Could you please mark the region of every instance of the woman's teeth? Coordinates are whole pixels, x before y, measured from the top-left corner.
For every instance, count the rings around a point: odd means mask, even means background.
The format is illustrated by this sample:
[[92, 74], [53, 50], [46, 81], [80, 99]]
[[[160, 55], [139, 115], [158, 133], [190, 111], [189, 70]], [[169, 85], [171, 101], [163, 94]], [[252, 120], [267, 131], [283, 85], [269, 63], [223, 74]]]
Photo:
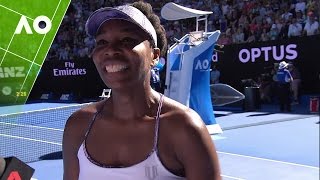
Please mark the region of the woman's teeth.
[[118, 72], [122, 71], [128, 68], [128, 66], [124, 65], [109, 65], [105, 67], [107, 72], [111, 73]]

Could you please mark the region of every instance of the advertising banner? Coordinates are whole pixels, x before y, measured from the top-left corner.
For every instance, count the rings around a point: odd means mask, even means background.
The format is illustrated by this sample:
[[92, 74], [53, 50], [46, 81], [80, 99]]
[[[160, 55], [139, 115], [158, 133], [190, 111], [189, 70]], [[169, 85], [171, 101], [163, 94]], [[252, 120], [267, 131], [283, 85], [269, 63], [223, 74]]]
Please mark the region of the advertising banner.
[[30, 101], [34, 99], [39, 99], [40, 96], [45, 93], [52, 93], [54, 99], [60, 98], [61, 94], [72, 94], [77, 100], [90, 99], [97, 99], [101, 94], [104, 88], [106, 88], [103, 83], [99, 76], [93, 63], [90, 59], [82, 59], [75, 61], [61, 61], [57, 60], [51, 61], [45, 61], [41, 70], [38, 77], [34, 87], [31, 93]]
[[241, 91], [243, 90], [242, 80], [247, 79], [252, 79], [256, 81], [264, 74], [270, 74], [275, 66], [282, 61], [291, 62], [301, 72], [301, 93], [311, 94], [320, 92], [319, 82], [320, 64], [320, 50], [319, 45], [320, 39], [320, 35], [316, 35], [312, 36], [302, 37], [291, 39], [262, 42], [226, 45], [221, 49], [224, 53], [216, 53], [212, 56], [212, 60], [214, 61], [221, 73], [220, 81], [223, 83], [228, 84]]
[[214, 46], [213, 43], [212, 45], [202, 50], [204, 50], [200, 55], [196, 54], [195, 53], [196, 57], [194, 59], [192, 77], [190, 95], [190, 107], [196, 111], [197, 111], [200, 116], [204, 119], [206, 120], [206, 124], [211, 124], [215, 122], [213, 114], [213, 109], [211, 100], [210, 83], [210, 70], [211, 58]]

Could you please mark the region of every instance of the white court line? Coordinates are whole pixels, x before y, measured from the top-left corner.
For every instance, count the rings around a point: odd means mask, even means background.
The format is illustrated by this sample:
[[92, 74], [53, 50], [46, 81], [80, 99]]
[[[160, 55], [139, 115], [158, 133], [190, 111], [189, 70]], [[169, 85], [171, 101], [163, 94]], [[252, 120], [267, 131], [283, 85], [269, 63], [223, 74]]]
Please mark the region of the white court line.
[[4, 6], [0, 4], [0, 7], [2, 7], [8, 10], [13, 12], [22, 16], [24, 16], [29, 19], [33, 21], [34, 19], [27, 16], [14, 10]]
[[[54, 18], [58, 8], [60, 6], [61, 0], [60, 0], [54, 13], [52, 18], [51, 18], [52, 20], [52, 22]], [[61, 25], [62, 22], [64, 18], [63, 18], [66, 13], [68, 9], [69, 8], [66, 8], [63, 16], [60, 20], [59, 24]], [[52, 44], [55, 38], [52, 38], [52, 39], [50, 43], [50, 47], [51, 47]], [[46, 53], [44, 54], [46, 54], [45, 57], [46, 57], [50, 49], [50, 48], [48, 48]], [[58, 30], [56, 30], [55, 35], [52, 37], [56, 37], [56, 36], [58, 32]], [[70, 0], [67, 6], [68, 7], [69, 7], [71, 2]]]
[[[13, 39], [15, 35], [15, 32], [14, 32], [7, 47], [7, 49], [6, 49], [4, 54], [0, 63], [0, 67], [1, 66], [6, 55]], [[18, 12], [4, 6], [0, 4], [0, 7], [2, 7], [13, 12], [18, 14], [21, 15], [26, 16]], [[27, 16], [26, 17], [32, 20], [35, 20]], [[24, 57], [23, 59], [25, 59]]]
[[245, 155], [237, 154], [230, 153], [217, 151], [218, 154], [223, 154], [235, 156], [241, 157], [254, 159], [258, 160], [267, 161], [271, 162], [284, 164], [289, 165], [298, 166], [308, 168], [319, 170], [320, 168], [318, 167], [311, 166], [305, 165], [294, 163], [287, 162], [274, 160], [271, 159], [261, 158], [250, 156]]
[[0, 122], [0, 126], [1, 124], [8, 125], [23, 127], [27, 127], [41, 129], [50, 130], [59, 131], [63, 132], [65, 130], [61, 129], [53, 128], [38, 126], [30, 125], [26, 125], [11, 123]]
[[[31, 63], [32, 63], [32, 61], [19, 55], [7, 50], [0, 47], [0, 49], [5, 51], [11, 54], [23, 59]], [[42, 66], [36, 63], [33, 63], [37, 65], [38, 66]], [[0, 66], [2, 64], [1, 62]]]
[[[29, 69], [27, 73], [26, 77], [23, 82], [19, 91], [20, 92], [21, 92], [24, 86], [28, 76], [32, 68], [33, 64], [35, 64], [34, 62], [39, 52], [39, 50], [40, 50], [44, 40], [47, 34], [46, 33], [43, 37], [41, 42], [34, 57]], [[52, 22], [55, 16], [59, 6], [60, 6], [61, 0], [59, 0], [59, 2], [51, 19], [51, 23]], [[17, 102], [17, 101], [19, 97], [20, 96], [16, 96], [15, 102]], [[34, 80], [32, 85], [33, 87], [33, 85], [35, 81], [36, 80]], [[46, 55], [43, 57], [46, 57], [47, 53]], [[33, 78], [35, 79], [37, 78]]]
[[62, 144], [60, 143], [53, 142], [41, 140], [29, 138], [19, 136], [15, 136], [4, 134], [0, 134], [0, 136], [8, 137], [13, 138], [26, 140], [31, 141], [40, 142], [50, 144], [62, 146]]
[[5, 52], [0, 63], [0, 67], [1, 66], [6, 55], [10, 46], [13, 39], [15, 35], [15, 32], [14, 32], [7, 47], [7, 49], [2, 49], [6, 51]]
[[[60, 0], [54, 13], [52, 18], [51, 18], [53, 22], [53, 20], [54, 18], [59, 6], [60, 6], [61, 0]], [[62, 22], [64, 18], [61, 18], [59, 24], [61, 25]], [[52, 45], [53, 42], [55, 38], [52, 38], [50, 45]], [[54, 37], [56, 37], [56, 36], [58, 32], [58, 29], [55, 33]], [[50, 49], [49, 47], [46, 53], [46, 57], [47, 56], [48, 52]], [[66, 8], [64, 14], [65, 15], [68, 9], [68, 8]], [[69, 7], [69, 6], [71, 2], [70, 0], [69, 3], [67, 6], [68, 7]]]
[[222, 177], [225, 177], [230, 179], [239, 180], [246, 180], [244, 179], [231, 176], [223, 175], [221, 174]]

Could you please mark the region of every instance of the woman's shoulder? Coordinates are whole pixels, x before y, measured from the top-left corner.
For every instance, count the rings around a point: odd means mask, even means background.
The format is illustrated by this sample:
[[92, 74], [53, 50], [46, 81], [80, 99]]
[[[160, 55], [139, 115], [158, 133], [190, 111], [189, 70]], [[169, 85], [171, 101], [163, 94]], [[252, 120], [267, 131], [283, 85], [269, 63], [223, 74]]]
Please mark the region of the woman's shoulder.
[[69, 118], [70, 119], [86, 119], [86, 116], [91, 116], [98, 111], [99, 107], [101, 107], [103, 101], [99, 101], [97, 102], [89, 103], [77, 110], [73, 112]]
[[180, 130], [184, 132], [188, 131], [199, 130], [201, 131], [205, 126], [205, 125], [199, 114], [192, 109], [176, 101], [169, 98], [165, 98], [163, 109], [162, 113], [160, 117], [161, 119], [161, 123], [165, 125], [162, 125], [168, 128], [168, 129], [175, 130], [174, 132], [176, 132]]
[[69, 130], [76, 129], [78, 132], [87, 128], [92, 120], [93, 120], [94, 114], [102, 107], [104, 103], [103, 102], [105, 101], [98, 101], [100, 102], [96, 102], [90, 103], [77, 110], [70, 115], [66, 123], [65, 128], [65, 129]]
[[179, 103], [169, 99], [165, 99], [164, 107], [164, 111], [160, 117], [160, 131], [167, 141], [172, 146], [175, 151], [176, 155], [178, 155], [180, 159], [185, 159], [185, 157], [181, 157], [180, 155], [187, 151], [192, 152], [198, 151], [199, 149], [203, 150], [205, 149], [212, 148], [212, 141], [209, 133], [205, 124], [198, 113], [191, 109]]
[[84, 139], [87, 131], [91, 122], [92, 122], [95, 114], [102, 106], [104, 101], [100, 101], [102, 102], [96, 102], [88, 104], [71, 114], [71, 116], [67, 119], [64, 130], [63, 141], [65, 145], [65, 148], [71, 148], [74, 153], [76, 153]]
[[[188, 114], [191, 109], [183, 104], [171, 98], [165, 96], [163, 102], [163, 109], [164, 107], [163, 112], [166, 113], [174, 113], [177, 115]], [[178, 114], [176, 114], [177, 112]], [[180, 114], [181, 113], [183, 114]]]

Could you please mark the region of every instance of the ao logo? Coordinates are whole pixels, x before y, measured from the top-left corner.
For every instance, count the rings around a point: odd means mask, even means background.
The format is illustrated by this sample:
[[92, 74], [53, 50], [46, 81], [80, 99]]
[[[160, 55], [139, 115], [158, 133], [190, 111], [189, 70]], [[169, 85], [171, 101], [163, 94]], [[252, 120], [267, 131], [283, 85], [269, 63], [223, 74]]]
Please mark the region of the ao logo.
[[197, 70], [208, 70], [210, 65], [210, 64], [209, 60], [206, 59], [202, 61], [200, 60], [198, 60], [195, 68]]
[[[52, 26], [51, 20], [46, 16], [39, 16], [35, 18], [33, 22], [33, 29], [39, 34], [45, 34], [49, 32]], [[15, 33], [16, 34], [20, 34], [23, 28], [24, 28], [27, 34], [33, 34], [33, 33], [29, 24], [27, 20], [26, 16], [21, 16], [20, 20], [16, 28]], [[39, 23], [41, 22], [43, 22], [45, 23], [45, 27], [39, 27]]]

